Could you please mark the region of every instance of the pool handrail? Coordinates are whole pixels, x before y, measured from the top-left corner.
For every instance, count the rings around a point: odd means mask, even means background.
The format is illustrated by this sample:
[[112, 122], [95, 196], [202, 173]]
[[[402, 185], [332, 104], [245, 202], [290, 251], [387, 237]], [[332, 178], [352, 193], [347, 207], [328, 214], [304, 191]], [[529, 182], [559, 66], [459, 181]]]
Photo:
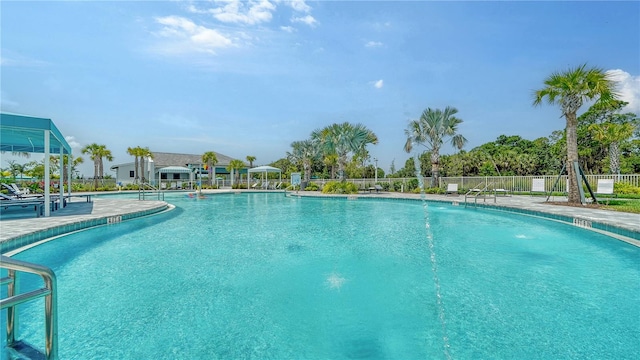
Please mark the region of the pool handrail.
[[[30, 301], [44, 296], [45, 300], [45, 346], [44, 357], [48, 360], [57, 360], [57, 302], [56, 277], [54, 272], [48, 267], [36, 264], [18, 260], [2, 255], [0, 255], [0, 268], [8, 269], [8, 276], [0, 279], [0, 285], [8, 285], [7, 292], [7, 297], [0, 300], [0, 309], [7, 309], [7, 327], [6, 325], [7, 337], [6, 346], [11, 347], [20, 343], [15, 340], [18, 321], [16, 306], [22, 303]], [[24, 272], [39, 275], [44, 280], [44, 287], [39, 289], [15, 295], [18, 291], [17, 272]]]

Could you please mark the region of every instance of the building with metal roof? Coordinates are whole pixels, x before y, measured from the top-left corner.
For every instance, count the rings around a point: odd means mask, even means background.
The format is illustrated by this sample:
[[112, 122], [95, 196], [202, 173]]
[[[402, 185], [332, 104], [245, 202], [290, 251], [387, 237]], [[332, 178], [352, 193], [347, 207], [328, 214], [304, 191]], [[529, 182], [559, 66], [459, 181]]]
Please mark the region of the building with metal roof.
[[[145, 167], [143, 177], [149, 181], [152, 185], [162, 188], [194, 188], [196, 184], [199, 180], [207, 182], [209, 175], [209, 169], [205, 169], [205, 165], [202, 160], [202, 155], [159, 152], [153, 151], [151, 157], [145, 159]], [[231, 175], [227, 168], [231, 161], [236, 159], [217, 152], [214, 152], [218, 160], [211, 172], [213, 177], [213, 183], [220, 182], [224, 185], [231, 180]], [[134, 170], [135, 162], [112, 165], [111, 170], [116, 172], [116, 182], [121, 185], [136, 183]], [[247, 174], [247, 168], [240, 170], [240, 174]]]

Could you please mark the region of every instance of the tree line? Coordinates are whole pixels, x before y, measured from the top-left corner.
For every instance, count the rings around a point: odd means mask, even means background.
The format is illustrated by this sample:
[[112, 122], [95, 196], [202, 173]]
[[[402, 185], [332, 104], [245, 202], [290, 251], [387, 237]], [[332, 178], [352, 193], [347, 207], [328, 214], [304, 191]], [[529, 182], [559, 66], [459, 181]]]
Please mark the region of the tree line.
[[[329, 179], [388, 177], [416, 177], [416, 161], [420, 167], [422, 176], [430, 177], [435, 187], [440, 176], [549, 175], [564, 171], [569, 174], [569, 202], [577, 201], [577, 180], [574, 174], [574, 161], [585, 173], [596, 174], [640, 173], [640, 120], [636, 114], [622, 111], [628, 103], [619, 100], [615, 90], [615, 84], [603, 69], [582, 65], [563, 72], [552, 73], [544, 82], [544, 87], [534, 93], [533, 106], [539, 106], [545, 101], [552, 105], [559, 105], [565, 121], [565, 128], [554, 132], [547, 137], [529, 140], [517, 135], [499, 135], [497, 139], [467, 151], [463, 149], [468, 140], [457, 130], [462, 121], [456, 108], [449, 106], [444, 109], [426, 108], [418, 119], [410, 121], [404, 131], [406, 138], [404, 149], [408, 154], [421, 145], [425, 150], [416, 159], [410, 157], [398, 171], [393, 161], [387, 175], [371, 157], [366, 146], [378, 144], [378, 136], [362, 124], [336, 123], [312, 131], [307, 139], [292, 142], [286, 156], [270, 164], [283, 170], [285, 174], [302, 171], [306, 182], [315, 177]], [[98, 180], [104, 177], [103, 160], [113, 161], [113, 156], [106, 146], [93, 143], [81, 149], [94, 163], [94, 186], [98, 188]], [[128, 154], [134, 156], [135, 182], [144, 181], [145, 160], [153, 157], [149, 148], [137, 147], [127, 149]], [[22, 164], [12, 161], [8, 169], [3, 169], [3, 173], [37, 176], [44, 168], [43, 164], [34, 163]], [[215, 152], [207, 151], [201, 157], [208, 170], [210, 185], [213, 184], [213, 170], [218, 161]], [[449, 155], [439, 154], [446, 140], [460, 152]], [[73, 173], [83, 159], [64, 156], [63, 161], [65, 172], [67, 162], [71, 160]], [[245, 162], [235, 159], [228, 165], [227, 171], [238, 170], [246, 167]], [[581, 116], [576, 115], [584, 102], [594, 102]], [[50, 161], [57, 172], [59, 160], [53, 155]], [[252, 167], [256, 157], [247, 155], [246, 159]]]

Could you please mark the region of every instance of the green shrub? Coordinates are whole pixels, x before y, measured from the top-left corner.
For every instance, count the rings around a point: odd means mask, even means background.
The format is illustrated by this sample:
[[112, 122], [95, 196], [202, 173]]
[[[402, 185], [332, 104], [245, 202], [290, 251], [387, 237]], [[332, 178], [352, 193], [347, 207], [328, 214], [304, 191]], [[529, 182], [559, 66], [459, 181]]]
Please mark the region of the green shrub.
[[614, 183], [614, 193], [617, 194], [625, 194], [640, 195], [640, 187], [636, 187], [628, 183], [623, 183], [618, 182]]
[[383, 189], [385, 191], [389, 191], [391, 185], [387, 182], [382, 183], [378, 182], [377, 185], [380, 185]]
[[307, 191], [318, 191], [320, 188], [318, 184], [313, 182], [309, 182], [305, 188], [304, 190]]
[[401, 181], [394, 181], [391, 188], [393, 191], [400, 192], [402, 189], [403, 182]]
[[322, 189], [322, 193], [329, 194], [349, 194], [358, 193], [358, 188], [355, 184], [348, 182], [344, 182], [332, 181], [326, 183]]

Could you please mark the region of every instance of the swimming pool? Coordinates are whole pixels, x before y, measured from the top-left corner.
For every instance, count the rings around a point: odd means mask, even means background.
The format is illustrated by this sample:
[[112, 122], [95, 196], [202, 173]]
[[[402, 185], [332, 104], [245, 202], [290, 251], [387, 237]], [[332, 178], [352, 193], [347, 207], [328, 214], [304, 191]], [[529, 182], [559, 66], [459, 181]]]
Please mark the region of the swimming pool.
[[[243, 358], [266, 359], [410, 359], [443, 358], [443, 333], [437, 306], [422, 204], [415, 201], [326, 199], [285, 197], [280, 194], [256, 193], [210, 196], [206, 199], [190, 199], [182, 195], [166, 199], [178, 207], [173, 212], [106, 226], [66, 236], [14, 256], [19, 259], [51, 266], [58, 276], [59, 354], [62, 359], [236, 359]], [[434, 241], [450, 354], [456, 359], [485, 358], [534, 359], [565, 358], [632, 358], [640, 352], [640, 249], [587, 230], [535, 218], [435, 204], [428, 205], [430, 228]], [[20, 306], [19, 337], [41, 347], [43, 334], [41, 301]], [[28, 289], [31, 278], [24, 277], [23, 291]]]

